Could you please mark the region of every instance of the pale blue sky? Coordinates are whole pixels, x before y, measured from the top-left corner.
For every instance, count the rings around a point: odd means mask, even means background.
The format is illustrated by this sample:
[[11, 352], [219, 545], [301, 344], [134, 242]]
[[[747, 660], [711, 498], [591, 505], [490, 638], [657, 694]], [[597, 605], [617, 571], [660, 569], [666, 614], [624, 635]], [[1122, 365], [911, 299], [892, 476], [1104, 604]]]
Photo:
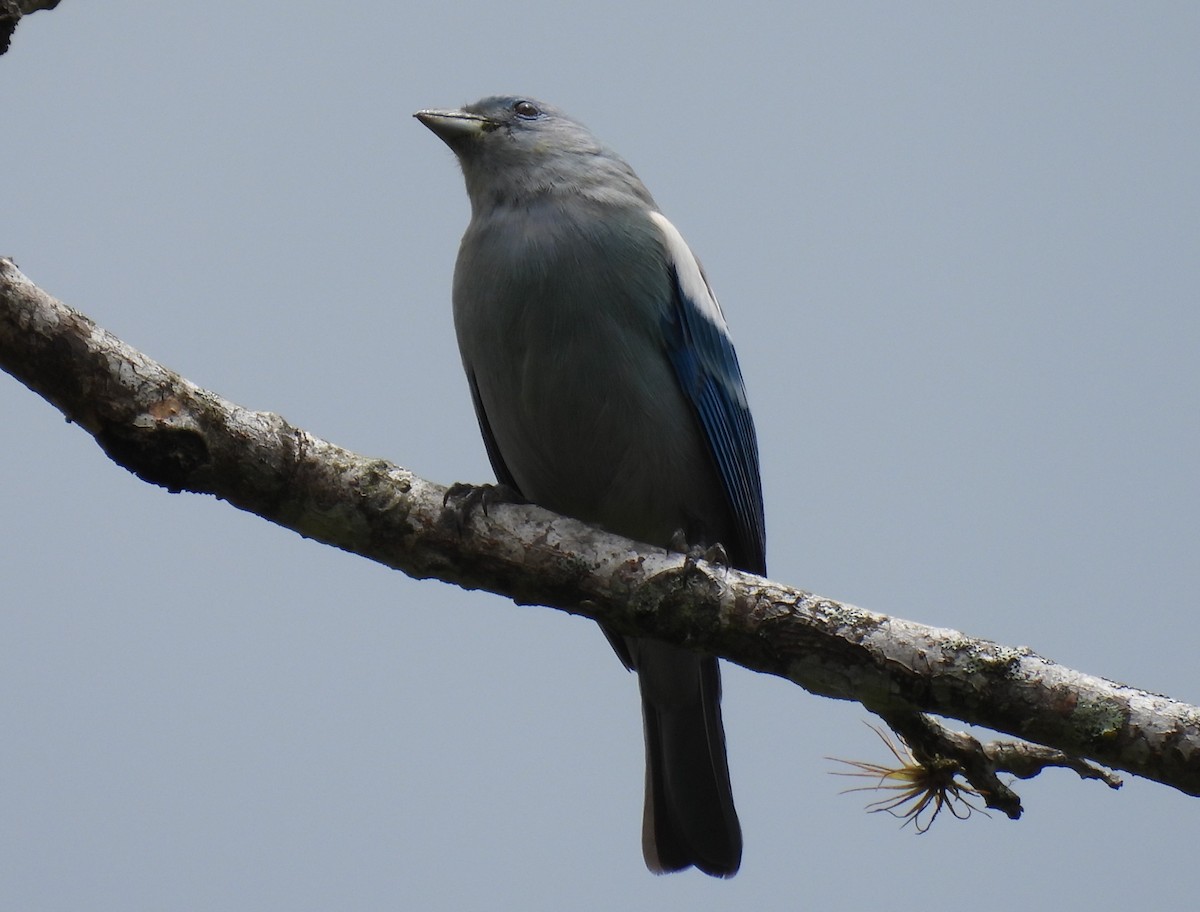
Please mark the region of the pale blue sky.
[[[1200, 703], [1197, 530], [1200, 513], [1200, 178], [1200, 13], [1194, 4], [732, 4], [720, 12], [682, 3], [408, 5], [289, 2], [174, 4], [71, 0], [23, 22], [0, 66], [4, 96], [0, 246], [40, 285], [192, 380], [246, 406], [276, 411], [314, 433], [444, 482], [490, 478], [458, 361], [449, 313], [450, 273], [468, 205], [452, 155], [409, 114], [498, 92], [531, 93], [570, 111], [631, 162], [704, 262], [734, 332], [760, 433], [772, 577], [866, 607], [1030, 648], [1089, 672]], [[742, 872], [732, 881], [647, 874], [639, 850], [643, 755], [636, 687], [591, 623], [387, 571], [206, 499], [154, 490], [108, 462], [88, 437], [11, 379], [0, 375], [0, 507], [0, 908], [25, 910], [254, 909], [852, 909], [1167, 908], [1184, 898], [1200, 835], [1200, 805], [1166, 787], [1132, 780], [1118, 793], [1059, 771], [1020, 785], [1027, 816], [942, 822], [920, 838], [841, 790], [826, 755], [883, 760], [860, 707], [813, 697], [778, 680], [727, 667], [725, 709], [733, 783], [747, 842]]]

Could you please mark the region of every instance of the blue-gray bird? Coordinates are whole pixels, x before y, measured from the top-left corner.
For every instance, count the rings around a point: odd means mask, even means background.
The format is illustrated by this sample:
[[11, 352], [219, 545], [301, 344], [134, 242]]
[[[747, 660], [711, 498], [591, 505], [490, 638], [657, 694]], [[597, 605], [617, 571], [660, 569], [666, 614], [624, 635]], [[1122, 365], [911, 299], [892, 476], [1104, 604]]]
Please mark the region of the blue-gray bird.
[[[461, 354], [488, 455], [498, 480], [529, 501], [646, 543], [669, 547], [682, 534], [689, 546], [723, 545], [733, 566], [764, 575], [764, 522], [756, 440], [738, 362], [722, 312], [694, 255], [629, 165], [578, 123], [550, 105], [525, 97], [491, 97], [457, 110], [425, 110], [414, 115], [449, 146], [462, 166], [472, 217], [461, 242], [453, 282], [453, 316]], [[712, 876], [732, 877], [740, 865], [742, 838], [731, 792], [720, 706], [718, 660], [651, 639], [624, 637], [606, 631], [623, 662], [638, 674], [643, 710], [647, 765], [642, 849], [648, 867], [658, 874], [694, 866]]]

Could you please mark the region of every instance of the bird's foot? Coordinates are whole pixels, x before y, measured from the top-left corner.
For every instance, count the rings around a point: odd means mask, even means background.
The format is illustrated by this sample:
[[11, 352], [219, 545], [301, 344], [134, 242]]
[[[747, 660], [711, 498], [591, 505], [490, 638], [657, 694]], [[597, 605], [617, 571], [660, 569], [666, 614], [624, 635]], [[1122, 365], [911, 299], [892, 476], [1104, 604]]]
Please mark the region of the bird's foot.
[[486, 517], [490, 506], [509, 503], [519, 504], [528, 502], [515, 489], [502, 483], [477, 485], [459, 482], [448, 486], [443, 498], [443, 518], [448, 518], [461, 534], [475, 509], [481, 509]]
[[703, 553], [703, 559], [707, 562], [712, 564], [724, 570], [731, 566], [729, 556], [724, 546], [718, 542], [705, 549]]
[[698, 561], [703, 560], [722, 569], [728, 569], [731, 563], [726, 550], [722, 544], [716, 543], [710, 546], [692, 545], [687, 541], [685, 533], [682, 529], [677, 529], [672, 535], [669, 545], [670, 549], [684, 554], [687, 568], [691, 569]]
[[689, 555], [695, 549], [687, 540], [685, 532], [681, 527], [674, 531], [669, 542], [668, 547], [672, 551]]

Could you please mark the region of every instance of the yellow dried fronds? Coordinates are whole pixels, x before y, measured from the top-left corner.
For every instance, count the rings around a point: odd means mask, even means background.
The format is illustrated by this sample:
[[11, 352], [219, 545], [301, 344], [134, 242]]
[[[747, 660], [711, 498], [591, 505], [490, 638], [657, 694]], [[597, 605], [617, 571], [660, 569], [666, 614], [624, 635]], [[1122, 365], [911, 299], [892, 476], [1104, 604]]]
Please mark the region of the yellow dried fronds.
[[855, 771], [836, 771], [834, 775], [872, 778], [877, 780], [875, 784], [847, 788], [843, 793], [878, 790], [899, 793], [867, 804], [869, 812], [885, 811], [904, 820], [904, 826], [912, 823], [918, 833], [926, 832], [944, 807], [958, 819], [968, 819], [975, 810], [987, 816], [983, 808], [971, 803], [970, 797], [981, 798], [980, 792], [968, 784], [957, 780], [960, 768], [957, 762], [949, 759], [937, 759], [930, 763], [921, 763], [906, 745], [898, 745], [880, 728], [870, 725], [900, 765], [894, 767], [862, 761], [828, 758], [852, 767]]

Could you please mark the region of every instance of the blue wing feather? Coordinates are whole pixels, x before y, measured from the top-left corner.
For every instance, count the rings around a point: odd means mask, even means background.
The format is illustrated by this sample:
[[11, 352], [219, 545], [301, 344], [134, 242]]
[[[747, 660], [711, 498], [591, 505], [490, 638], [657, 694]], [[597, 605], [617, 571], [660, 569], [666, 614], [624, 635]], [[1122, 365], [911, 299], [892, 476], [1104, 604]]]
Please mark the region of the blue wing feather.
[[711, 300], [697, 303], [684, 289], [695, 284], [680, 282], [679, 264], [672, 262], [670, 275], [674, 300], [666, 325], [667, 353], [683, 390], [695, 410], [717, 468], [736, 525], [738, 542], [723, 542], [736, 565], [751, 572], [765, 574], [765, 524], [756, 436], [736, 353], [727, 331], [707, 314], [719, 311], [705, 280], [704, 285]]

